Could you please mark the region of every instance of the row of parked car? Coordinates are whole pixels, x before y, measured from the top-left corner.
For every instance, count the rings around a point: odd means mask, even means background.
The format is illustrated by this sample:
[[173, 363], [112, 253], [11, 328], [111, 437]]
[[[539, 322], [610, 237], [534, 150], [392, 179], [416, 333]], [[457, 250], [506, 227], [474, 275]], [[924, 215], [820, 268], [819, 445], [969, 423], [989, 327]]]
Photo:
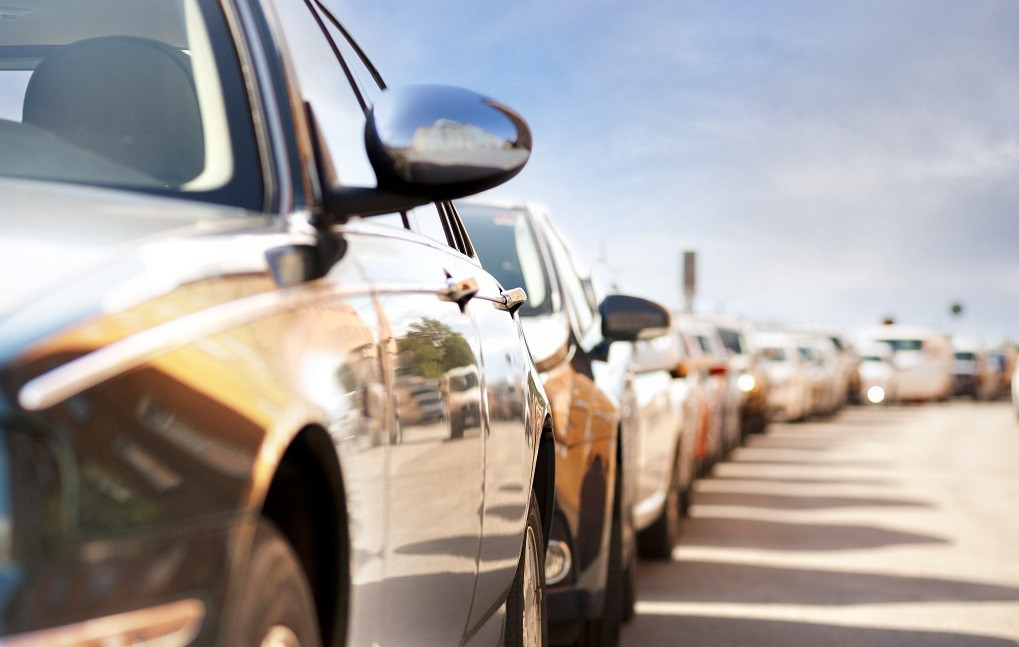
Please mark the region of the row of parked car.
[[502, 285], [523, 285], [530, 299], [519, 311], [526, 338], [550, 399], [557, 445], [554, 517], [546, 561], [550, 637], [555, 644], [614, 645], [620, 626], [633, 613], [635, 556], [653, 559], [670, 558], [695, 479], [723, 459], [750, 434], [763, 432], [771, 421], [796, 421], [831, 416], [847, 405], [941, 400], [965, 394], [977, 399], [1007, 396], [1016, 355], [1007, 348], [989, 351], [927, 328], [887, 324], [850, 334], [820, 327], [767, 327], [734, 317], [672, 313], [639, 297], [603, 293], [587, 266], [573, 253], [547, 213], [530, 206], [460, 202], [456, 205], [481, 261]]
[[[753, 328], [741, 320], [670, 313], [659, 304], [631, 295], [605, 294], [583, 260], [575, 254], [547, 213], [528, 205], [457, 202], [456, 207], [481, 262], [503, 286], [523, 286], [529, 299], [518, 311], [529, 348], [549, 398], [556, 441], [555, 496], [545, 571], [550, 639], [554, 644], [615, 645], [621, 624], [632, 616], [637, 558], [663, 559], [671, 557], [695, 479], [721, 460], [749, 434], [762, 432], [771, 418], [770, 377], [754, 345]], [[828, 400], [823, 405], [832, 409], [839, 404]]]
[[460, 201], [513, 178], [530, 157], [531, 133], [523, 117], [498, 101], [453, 87], [415, 86], [391, 89], [333, 8], [315, 0], [108, 0], [100, 7], [67, 0], [5, 8], [0, 30], [0, 250], [0, 642], [12, 645], [131, 644], [189, 645], [612, 645], [634, 608], [637, 559], [669, 557], [696, 478], [776, 415], [799, 417], [832, 411], [854, 392], [850, 372], [830, 383], [813, 377], [807, 398], [776, 405], [788, 379], [768, 368], [785, 352], [819, 369], [834, 352], [815, 337], [807, 346], [764, 348], [743, 322], [671, 313], [643, 297], [604, 293], [545, 214], [526, 207]]

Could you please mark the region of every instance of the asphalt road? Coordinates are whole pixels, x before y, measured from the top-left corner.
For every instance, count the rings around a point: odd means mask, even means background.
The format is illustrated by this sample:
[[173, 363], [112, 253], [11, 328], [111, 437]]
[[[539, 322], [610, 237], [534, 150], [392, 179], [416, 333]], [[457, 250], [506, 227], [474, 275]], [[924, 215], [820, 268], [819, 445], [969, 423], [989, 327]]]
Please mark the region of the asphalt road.
[[1019, 427], [1008, 402], [980, 403], [954, 401], [940, 404], [845, 409], [830, 420], [772, 425], [766, 434], [754, 437], [697, 485], [690, 516], [670, 562], [641, 562], [638, 579], [637, 615], [623, 630], [623, 646], [680, 645], [684, 647], [748, 646], [999, 647], [1019, 645]]

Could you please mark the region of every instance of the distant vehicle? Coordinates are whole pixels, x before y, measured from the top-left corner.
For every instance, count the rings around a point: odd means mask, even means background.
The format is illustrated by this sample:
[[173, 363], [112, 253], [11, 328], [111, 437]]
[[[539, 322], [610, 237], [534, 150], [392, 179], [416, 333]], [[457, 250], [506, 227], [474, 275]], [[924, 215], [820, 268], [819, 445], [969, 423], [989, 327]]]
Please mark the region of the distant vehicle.
[[1005, 345], [990, 350], [988, 354], [988, 359], [990, 370], [995, 377], [996, 385], [992, 398], [1010, 398], [1011, 379], [1012, 373], [1015, 366], [1016, 354], [1016, 350], [1010, 346]]
[[898, 369], [897, 395], [900, 400], [911, 401], [945, 400], [951, 396], [953, 383], [952, 372], [953, 355], [950, 339], [946, 334], [930, 329], [899, 324], [888, 324], [862, 331], [858, 336], [860, 342], [885, 342], [892, 348], [894, 361]]
[[862, 392], [858, 367], [860, 360], [858, 352], [854, 348], [848, 336], [840, 332], [829, 330], [820, 332], [830, 339], [836, 351], [838, 367], [841, 374], [840, 381], [845, 387], [845, 394], [843, 402], [855, 403], [860, 402], [860, 396]]
[[[698, 371], [693, 369], [690, 356], [686, 353], [675, 333], [635, 343], [631, 363], [634, 373], [641, 374], [655, 373], [665, 366], [671, 373], [671, 392], [672, 407], [679, 415], [680, 435], [674, 472], [675, 485], [674, 489], [679, 498], [680, 512], [686, 514], [689, 508], [693, 491], [693, 485], [699, 470], [698, 440], [706, 434], [711, 421], [706, 382]], [[664, 549], [672, 541], [666, 538], [663, 525], [659, 530], [659, 539], [653, 539], [654, 532], [644, 532], [644, 555], [664, 558], [671, 555], [671, 550]], [[661, 547], [655, 550], [656, 543]]]
[[837, 354], [831, 341], [826, 337], [810, 333], [799, 332], [795, 334], [797, 347], [804, 361], [805, 370], [810, 380], [812, 393], [810, 401], [812, 405], [808, 415], [830, 416], [838, 410], [844, 401], [845, 394]]
[[857, 349], [860, 359], [858, 370], [859, 374], [859, 401], [865, 404], [889, 404], [898, 400], [898, 370], [893, 358], [893, 350], [889, 344], [881, 342], [868, 342], [860, 345]]
[[[0, 110], [0, 155], [0, 510], [0, 645], [338, 646], [343, 645], [536, 645], [547, 637], [543, 585], [546, 537], [550, 529], [555, 449], [549, 403], [525, 343], [517, 311], [523, 300], [519, 290], [503, 290], [478, 261], [450, 201], [502, 183], [519, 171], [529, 156], [531, 134], [520, 115], [492, 99], [443, 85], [384, 89], [381, 76], [325, 3], [272, 0], [109, 0], [28, 2], [0, 9]], [[444, 407], [439, 384], [471, 376]], [[466, 433], [452, 442], [446, 424], [458, 416]]]
[[1019, 363], [1017, 363], [1012, 373], [1011, 378], [1010, 391], [1012, 408], [1013, 410], [1013, 417], [1019, 420]]
[[993, 398], [998, 390], [998, 379], [989, 357], [982, 344], [966, 339], [954, 338], [952, 342], [953, 354], [952, 376], [953, 380], [952, 392], [953, 396], [968, 396], [975, 400], [984, 400]]
[[[519, 311], [527, 342], [550, 400], [557, 442], [554, 516], [546, 562], [546, 578], [551, 642], [581, 645], [616, 645], [621, 623], [632, 611], [635, 551], [632, 512], [625, 505], [641, 495], [624, 487], [630, 468], [634, 478], [654, 478], [672, 457], [672, 448], [661, 441], [673, 438], [669, 420], [657, 420], [646, 429], [628, 429], [639, 414], [640, 382], [631, 382], [624, 393], [610, 392], [596, 378], [594, 365], [650, 332], [664, 333], [669, 324], [669, 314], [655, 303], [634, 297], [611, 294], [592, 307], [571, 256], [547, 216], [526, 206], [499, 206], [464, 202], [456, 205], [481, 262], [504, 286], [524, 285], [529, 298]], [[622, 419], [619, 397], [627, 398], [628, 419]], [[631, 450], [639, 452], [646, 462], [625, 454]], [[624, 434], [644, 434], [624, 439]]]
[[730, 372], [729, 355], [715, 324], [696, 315], [685, 314], [674, 316], [674, 329], [691, 360], [691, 368], [701, 373], [700, 379], [705, 383], [711, 417], [711, 424], [708, 431], [708, 436], [703, 443], [705, 453], [700, 464], [701, 473], [707, 472], [716, 463], [724, 459], [732, 449], [739, 445], [742, 439], [740, 431], [740, 408], [741, 394], [736, 383], [736, 376]]
[[733, 317], [710, 317], [717, 325], [720, 338], [730, 354], [729, 367], [735, 378], [739, 393], [740, 436], [765, 432], [769, 421], [768, 396], [770, 386], [767, 373], [764, 368], [755, 340], [755, 328], [747, 321]]
[[777, 331], [766, 331], [755, 334], [755, 341], [761, 355], [762, 363], [769, 380], [768, 402], [770, 415], [773, 420], [788, 421], [799, 421], [809, 416], [813, 410], [813, 381], [807, 365], [810, 360], [801, 353], [794, 334]]

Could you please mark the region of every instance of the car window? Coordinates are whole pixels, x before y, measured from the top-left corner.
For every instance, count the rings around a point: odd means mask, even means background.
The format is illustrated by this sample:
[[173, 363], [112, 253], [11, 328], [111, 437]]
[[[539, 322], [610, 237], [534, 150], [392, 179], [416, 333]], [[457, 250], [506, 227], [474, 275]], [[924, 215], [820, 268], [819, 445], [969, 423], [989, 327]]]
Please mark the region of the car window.
[[442, 215], [437, 204], [427, 204], [413, 209], [407, 212], [408, 222], [411, 229], [418, 232], [435, 241], [448, 245], [449, 243], [442, 221]]
[[22, 9], [32, 14], [31, 29], [22, 20], [0, 20], [0, 157], [0, 175], [114, 187], [240, 206], [254, 210], [262, 210], [262, 180], [247, 95], [233, 44], [217, 4], [209, 0], [164, 0], [142, 3], [125, 0], [113, 0], [104, 6], [104, 20], [95, 20], [95, 8], [88, 3], [62, 3], [59, 11]]
[[289, 0], [274, 3], [276, 9], [303, 98], [309, 105], [321, 132], [340, 183], [349, 186], [374, 187], [376, 183], [374, 172], [368, 160], [364, 144], [365, 113], [360, 98], [351, 85], [344, 68], [323, 32], [327, 22], [320, 21], [304, 2]]
[[723, 343], [726, 348], [736, 354], [743, 354], [744, 350], [742, 346], [740, 333], [736, 330], [733, 329], [720, 327], [718, 330]]
[[590, 329], [594, 320], [594, 315], [587, 291], [578, 274], [576, 262], [560, 234], [549, 224], [547, 228], [549, 232], [547, 239], [550, 251], [553, 257], [557, 275], [564, 289], [571, 313], [578, 329], [579, 336], [583, 338]]
[[524, 211], [517, 209], [504, 209], [477, 205], [459, 204], [458, 211], [468, 231], [476, 253], [484, 268], [497, 279], [505, 290], [523, 286], [529, 301], [520, 309], [521, 316], [527, 316], [551, 313], [555, 308], [549, 279], [535, 233]]
[[769, 347], [762, 350], [762, 355], [766, 360], [777, 361], [786, 361], [787, 357], [784, 349]]

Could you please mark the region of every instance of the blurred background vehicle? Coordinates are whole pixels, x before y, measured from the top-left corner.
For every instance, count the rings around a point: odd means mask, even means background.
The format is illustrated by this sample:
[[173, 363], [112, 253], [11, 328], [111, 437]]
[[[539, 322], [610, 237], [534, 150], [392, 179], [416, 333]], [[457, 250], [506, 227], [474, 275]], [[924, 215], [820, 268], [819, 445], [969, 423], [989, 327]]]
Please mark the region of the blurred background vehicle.
[[734, 317], [715, 316], [710, 319], [715, 323], [722, 341], [730, 354], [729, 363], [729, 371], [734, 375], [739, 393], [739, 407], [740, 434], [743, 439], [749, 434], [762, 433], [766, 430], [769, 421], [768, 396], [770, 385], [755, 340], [755, 327], [748, 321]]
[[981, 342], [971, 339], [956, 337], [951, 340], [953, 353], [952, 376], [952, 396], [968, 396], [975, 400], [984, 400], [993, 398], [997, 392], [999, 387], [998, 377], [994, 365]]
[[794, 334], [782, 331], [763, 331], [755, 334], [755, 340], [761, 356], [761, 362], [769, 380], [768, 402], [771, 419], [782, 421], [801, 421], [810, 415], [813, 410], [814, 387], [808, 364], [810, 360], [801, 353]]
[[906, 401], [926, 401], [947, 399], [952, 394], [952, 366], [953, 358], [950, 338], [945, 334], [928, 328], [898, 324], [885, 324], [878, 327], [867, 329], [858, 333], [860, 342], [885, 342], [892, 348], [894, 363], [898, 369], [897, 398]]
[[[679, 434], [671, 471], [664, 471], [657, 482], [650, 482], [647, 487], [665, 491], [670, 499], [659, 519], [640, 534], [641, 556], [662, 560], [671, 557], [672, 548], [680, 534], [679, 521], [668, 516], [675, 513], [677, 517], [687, 515], [699, 466], [697, 447], [698, 439], [710, 423], [710, 414], [705, 385], [696, 371], [691, 371], [689, 358], [681, 348], [676, 334], [668, 334], [650, 340], [635, 342], [629, 370], [635, 375], [654, 375], [658, 380], [664, 367], [670, 374], [670, 392], [671, 407], [678, 419], [667, 423], [677, 425]], [[672, 480], [668, 491], [668, 482], [660, 482], [663, 475]], [[655, 401], [662, 401], [659, 394]]]
[[[634, 429], [630, 419], [650, 414], [654, 406], [670, 406], [666, 398], [647, 406], [641, 380], [654, 371], [638, 371], [623, 392], [606, 392], [605, 385], [595, 382], [594, 363], [604, 362], [615, 347], [627, 347], [644, 335], [668, 329], [668, 314], [656, 304], [634, 297], [610, 294], [593, 308], [573, 261], [546, 216], [528, 207], [458, 203], [457, 207], [481, 261], [504, 286], [523, 285], [529, 298], [520, 311], [525, 337], [550, 399], [557, 441], [555, 514], [546, 563], [551, 642], [559, 644], [615, 645], [622, 620], [632, 612], [635, 546], [632, 513], [625, 508], [624, 480], [630, 468], [636, 487], [628, 495], [638, 502], [644, 498], [645, 482], [668, 470], [675, 442], [669, 426], [677, 423], [667, 418], [644, 419]], [[621, 420], [619, 400], [623, 400], [628, 420]], [[634, 460], [626, 461], [627, 452], [635, 452]], [[651, 483], [663, 492], [665, 484]]]
[[1011, 375], [1010, 391], [1011, 401], [1013, 413], [1013, 417], [1019, 420], [1019, 363], [1017, 363]]
[[859, 370], [860, 357], [855, 349], [849, 336], [841, 332], [833, 330], [820, 330], [819, 333], [827, 337], [835, 349], [838, 369], [841, 374], [840, 381], [845, 386], [845, 395], [841, 399], [843, 404], [848, 403], [860, 403], [861, 388]]
[[1010, 398], [1012, 375], [1016, 362], [1016, 349], [1012, 344], [1003, 343], [989, 351], [988, 356], [991, 373], [995, 374], [996, 384], [993, 398]]
[[856, 348], [860, 358], [859, 369], [859, 402], [866, 404], [888, 404], [898, 401], [897, 385], [898, 381], [898, 370], [893, 357], [893, 350], [889, 344], [882, 342], [864, 342]]
[[797, 348], [804, 362], [803, 366], [810, 385], [811, 391], [809, 416], [822, 415], [830, 415], [837, 407], [837, 392], [836, 379], [837, 371], [830, 345], [822, 343], [815, 335], [801, 332], [796, 332], [795, 337]]
[[700, 443], [704, 450], [699, 453], [701, 474], [707, 473], [713, 465], [725, 458], [732, 449], [740, 444], [740, 409], [741, 393], [729, 368], [729, 353], [722, 340], [716, 325], [707, 320], [691, 314], [681, 314], [673, 317], [673, 326], [693, 369], [700, 373], [699, 380], [704, 384], [710, 413], [711, 423], [707, 431], [707, 437]]

